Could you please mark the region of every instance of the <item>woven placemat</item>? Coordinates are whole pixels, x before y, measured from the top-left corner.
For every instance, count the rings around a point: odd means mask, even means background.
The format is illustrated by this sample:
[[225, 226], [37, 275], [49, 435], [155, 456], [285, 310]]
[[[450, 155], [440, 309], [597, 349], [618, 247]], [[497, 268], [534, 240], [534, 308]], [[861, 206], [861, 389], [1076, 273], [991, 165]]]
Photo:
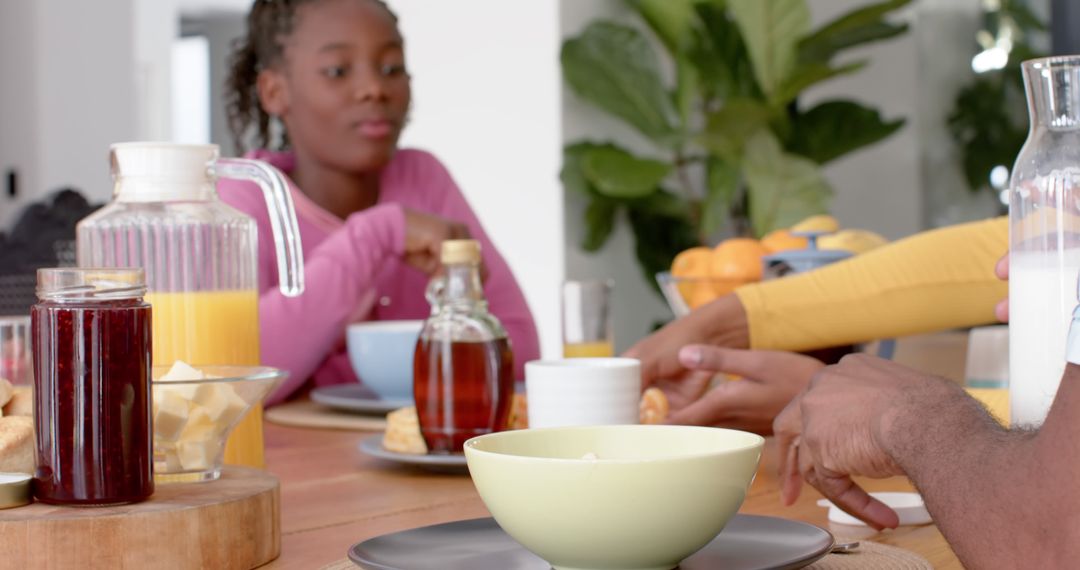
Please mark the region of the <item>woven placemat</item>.
[[277, 424], [293, 427], [363, 431], [381, 431], [386, 429], [385, 415], [366, 415], [345, 411], [336, 410], [308, 400], [300, 400], [275, 406], [265, 411], [264, 416], [267, 421]]
[[[854, 552], [843, 554], [830, 554], [808, 567], [808, 570], [845, 570], [849, 569], [870, 570], [932, 570], [933, 566], [924, 558], [913, 552], [896, 547], [863, 540]], [[346, 559], [324, 566], [321, 570], [355, 570], [359, 567]]]
[[[892, 546], [860, 539], [860, 544], [858, 548], [850, 553], [836, 554], [830, 554], [808, 567], [809, 570], [845, 570], [849, 569], [870, 570], [932, 570], [933, 566], [923, 557], [911, 551]], [[846, 542], [846, 540], [837, 539], [837, 542]]]

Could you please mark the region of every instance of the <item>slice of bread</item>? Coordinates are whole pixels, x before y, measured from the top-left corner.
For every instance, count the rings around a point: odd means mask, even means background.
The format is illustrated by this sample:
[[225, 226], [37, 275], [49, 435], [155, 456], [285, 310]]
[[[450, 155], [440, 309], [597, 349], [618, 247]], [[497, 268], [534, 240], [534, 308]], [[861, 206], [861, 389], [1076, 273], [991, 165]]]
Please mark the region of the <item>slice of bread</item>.
[[399, 453], [423, 455], [428, 452], [425, 442], [420, 431], [418, 417], [415, 407], [410, 406], [390, 412], [387, 416], [387, 428], [383, 438], [383, 446], [386, 450]]
[[31, 417], [19, 416], [0, 417], [0, 472], [23, 473], [33, 474], [35, 469], [35, 447], [33, 421]]
[[23, 416], [32, 417], [34, 413], [33, 390], [31, 386], [19, 386], [14, 388], [13, 394], [7, 403], [2, 408], [2, 416]]

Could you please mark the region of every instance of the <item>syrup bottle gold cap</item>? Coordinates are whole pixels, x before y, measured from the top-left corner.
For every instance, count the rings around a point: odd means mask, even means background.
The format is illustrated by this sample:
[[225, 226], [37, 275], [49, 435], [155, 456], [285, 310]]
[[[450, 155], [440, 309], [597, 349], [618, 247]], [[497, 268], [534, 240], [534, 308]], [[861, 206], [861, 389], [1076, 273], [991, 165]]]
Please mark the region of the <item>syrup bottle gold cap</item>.
[[467, 239], [461, 240], [447, 240], [442, 243], [440, 258], [443, 265], [468, 263], [479, 264], [481, 260], [480, 251], [480, 244], [477, 240]]

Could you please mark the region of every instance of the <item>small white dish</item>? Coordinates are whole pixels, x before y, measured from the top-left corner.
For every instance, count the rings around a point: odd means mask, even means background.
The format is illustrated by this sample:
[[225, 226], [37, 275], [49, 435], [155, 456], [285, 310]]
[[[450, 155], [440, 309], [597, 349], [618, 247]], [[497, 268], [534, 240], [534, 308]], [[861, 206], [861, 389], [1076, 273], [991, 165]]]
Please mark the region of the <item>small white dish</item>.
[[[891, 508], [897, 513], [900, 525], [918, 525], [932, 523], [931, 518], [920, 495], [913, 492], [875, 492], [869, 494]], [[846, 513], [826, 499], [822, 499], [817, 502], [817, 506], [829, 508], [828, 518], [830, 522], [854, 526], [867, 526], [865, 523]]]

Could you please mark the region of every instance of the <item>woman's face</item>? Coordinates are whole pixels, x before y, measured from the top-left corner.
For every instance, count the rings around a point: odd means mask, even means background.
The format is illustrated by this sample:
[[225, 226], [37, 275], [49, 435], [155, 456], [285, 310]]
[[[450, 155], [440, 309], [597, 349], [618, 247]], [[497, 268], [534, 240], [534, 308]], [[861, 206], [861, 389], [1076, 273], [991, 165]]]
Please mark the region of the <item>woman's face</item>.
[[369, 0], [322, 0], [302, 5], [297, 9], [292, 33], [284, 39], [283, 60], [280, 65], [265, 72], [260, 91], [266, 111], [279, 116], [285, 125], [293, 148], [328, 166], [350, 172], [362, 172], [380, 169], [391, 160], [410, 105], [410, 79], [405, 66], [403, 40], [391, 15], [381, 6]]

